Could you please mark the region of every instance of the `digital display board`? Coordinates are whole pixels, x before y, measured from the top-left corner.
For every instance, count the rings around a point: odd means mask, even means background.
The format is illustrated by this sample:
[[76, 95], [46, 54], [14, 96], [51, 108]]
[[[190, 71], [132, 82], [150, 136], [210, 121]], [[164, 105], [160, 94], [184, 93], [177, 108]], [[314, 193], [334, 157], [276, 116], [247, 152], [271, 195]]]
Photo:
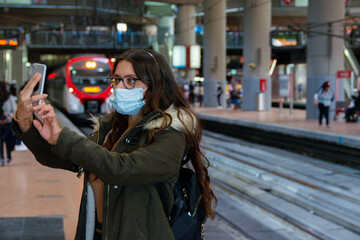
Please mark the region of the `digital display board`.
[[17, 29], [0, 29], [0, 47], [1, 49], [8, 48], [12, 49], [16, 48], [19, 44], [19, 40], [18, 35], [19, 33]]
[[272, 30], [270, 39], [272, 48], [273, 47], [279, 48], [288, 47], [294, 47], [301, 46], [302, 44], [300, 40], [300, 36], [299, 32], [293, 31], [273, 31]]
[[173, 67], [176, 68], [185, 68], [186, 66], [186, 46], [184, 45], [175, 45], [173, 48]]
[[14, 48], [18, 46], [19, 44], [17, 39], [15, 38], [0, 38], [0, 47], [7, 48], [7, 47], [12, 48]]

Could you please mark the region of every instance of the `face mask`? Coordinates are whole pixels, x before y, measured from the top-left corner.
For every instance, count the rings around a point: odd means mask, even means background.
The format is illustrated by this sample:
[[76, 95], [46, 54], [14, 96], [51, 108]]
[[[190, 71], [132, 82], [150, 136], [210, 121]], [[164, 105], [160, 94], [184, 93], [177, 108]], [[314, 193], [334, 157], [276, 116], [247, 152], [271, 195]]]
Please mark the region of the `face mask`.
[[110, 97], [110, 101], [111, 103], [118, 113], [125, 115], [135, 115], [139, 113], [142, 108], [145, 104], [143, 100], [143, 94], [144, 90], [142, 88], [126, 89], [115, 88], [114, 90], [114, 94]]

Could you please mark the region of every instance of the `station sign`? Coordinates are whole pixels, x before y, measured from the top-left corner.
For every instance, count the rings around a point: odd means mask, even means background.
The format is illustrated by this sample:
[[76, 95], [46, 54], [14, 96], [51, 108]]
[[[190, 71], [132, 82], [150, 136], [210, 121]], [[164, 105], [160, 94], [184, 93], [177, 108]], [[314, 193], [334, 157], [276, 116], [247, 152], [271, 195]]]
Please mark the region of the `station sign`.
[[274, 30], [276, 31], [271, 31], [270, 36], [270, 45], [273, 47], [278, 48], [295, 47], [302, 46], [303, 44], [302, 37], [302, 33], [297, 31], [285, 30]]
[[201, 66], [201, 46], [199, 45], [174, 45], [173, 50], [173, 58], [172, 65], [174, 68], [193, 69], [199, 69]]
[[308, 1], [310, 0], [281, 0], [280, 3], [281, 3], [280, 6], [285, 7], [308, 7]]
[[287, 6], [291, 5], [294, 1], [295, 0], [283, 0], [283, 1], [286, 5]]
[[266, 78], [261, 78], [259, 82], [259, 89], [262, 93], [263, 92], [267, 90], [266, 82]]
[[351, 76], [352, 70], [340, 70], [342, 71], [337, 71], [337, 78], [351, 78]]
[[7, 48], [12, 49], [16, 48], [19, 44], [19, 42], [17, 38], [0, 38], [0, 48], [2, 49]]
[[19, 44], [19, 33], [17, 29], [0, 29], [0, 49], [15, 49]]
[[279, 96], [282, 97], [289, 97], [289, 75], [280, 75], [279, 78]]

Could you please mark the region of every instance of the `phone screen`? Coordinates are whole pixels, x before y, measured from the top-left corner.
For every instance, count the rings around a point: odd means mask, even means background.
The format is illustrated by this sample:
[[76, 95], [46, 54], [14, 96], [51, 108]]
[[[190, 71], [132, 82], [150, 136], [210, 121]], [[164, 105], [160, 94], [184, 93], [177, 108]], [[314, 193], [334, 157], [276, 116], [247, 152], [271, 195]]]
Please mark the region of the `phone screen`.
[[[46, 65], [42, 64], [34, 63], [31, 67], [31, 77], [32, 77], [37, 73], [41, 74], [42, 75], [40, 80], [37, 85], [36, 85], [32, 94], [30, 95], [32, 96], [36, 95], [43, 94], [45, 81], [46, 73]], [[36, 106], [40, 104], [42, 102], [40, 101], [36, 102], [33, 102], [33, 106]]]

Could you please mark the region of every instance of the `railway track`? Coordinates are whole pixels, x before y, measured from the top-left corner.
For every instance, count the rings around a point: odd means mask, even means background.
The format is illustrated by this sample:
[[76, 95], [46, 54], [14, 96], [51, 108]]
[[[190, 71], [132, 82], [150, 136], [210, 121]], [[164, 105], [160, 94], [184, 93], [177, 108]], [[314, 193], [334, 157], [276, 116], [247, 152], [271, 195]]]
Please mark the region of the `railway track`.
[[[244, 239], [349, 239], [360, 239], [360, 177], [358, 170], [326, 162], [277, 149], [258, 145], [210, 132], [204, 131], [204, 143], [206, 155], [211, 163], [209, 170], [214, 188], [219, 197], [219, 206], [217, 216], [225, 223], [233, 223], [228, 226], [243, 235]], [[254, 221], [254, 225], [260, 230], [256, 231], [245, 223]], [[245, 220], [236, 218], [234, 212], [244, 216]], [[262, 228], [266, 228], [267, 236], [266, 238], [261, 234]], [[229, 208], [225, 205], [233, 204], [234, 198], [239, 203]], [[231, 202], [223, 196], [231, 196]], [[245, 214], [242, 212], [252, 212], [252, 214]], [[270, 226], [276, 222], [277, 227]]]
[[360, 169], [360, 149], [323, 141], [319, 140], [314, 140], [302, 137], [296, 137], [282, 133], [271, 131], [265, 131], [254, 127], [242, 126], [232, 123], [219, 122], [215, 120], [202, 118], [201, 121], [204, 129], [233, 137], [260, 144], [279, 148], [316, 158], [335, 163]]

